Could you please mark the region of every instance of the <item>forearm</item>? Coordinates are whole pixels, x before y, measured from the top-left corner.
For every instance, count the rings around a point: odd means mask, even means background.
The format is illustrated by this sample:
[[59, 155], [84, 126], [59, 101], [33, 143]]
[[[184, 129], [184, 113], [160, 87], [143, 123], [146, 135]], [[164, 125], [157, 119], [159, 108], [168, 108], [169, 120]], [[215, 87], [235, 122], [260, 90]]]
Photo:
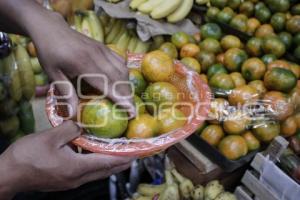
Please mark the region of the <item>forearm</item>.
[[44, 27], [48, 27], [57, 22], [61, 21], [62, 24], [64, 19], [57, 14], [51, 11], [49, 11], [44, 8], [38, 3], [34, 0], [0, 0], [0, 30], [5, 32], [23, 34], [32, 37], [38, 35], [39, 31], [44, 29]]

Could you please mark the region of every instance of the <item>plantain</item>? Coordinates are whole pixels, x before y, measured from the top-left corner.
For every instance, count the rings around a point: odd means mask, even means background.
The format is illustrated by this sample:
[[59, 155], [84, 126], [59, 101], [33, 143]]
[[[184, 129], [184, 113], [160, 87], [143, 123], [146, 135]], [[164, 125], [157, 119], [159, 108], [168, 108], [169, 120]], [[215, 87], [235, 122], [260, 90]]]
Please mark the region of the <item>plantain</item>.
[[128, 46], [130, 41], [130, 37], [128, 32], [126, 31], [125, 31], [118, 41], [116, 45], [117, 47], [118, 48], [123, 51], [127, 51], [128, 50]]
[[105, 26], [105, 37], [107, 37], [107, 36], [111, 31], [116, 24], [118, 20], [114, 18], [112, 18], [108, 21], [110, 22]]
[[152, 14], [150, 14], [153, 19], [161, 19], [168, 16], [169, 15], [177, 9], [180, 5], [182, 1], [180, 0], [165, 0], [150, 13]]
[[149, 0], [132, 0], [130, 3], [129, 7], [133, 10], [135, 10], [142, 4], [148, 1]]
[[154, 196], [158, 194], [159, 194], [165, 190], [166, 186], [165, 184], [159, 185], [142, 184], [139, 184], [137, 191], [140, 195], [147, 196]]
[[34, 74], [38, 74], [42, 72], [43, 71], [41, 66], [37, 57], [32, 58], [30, 59], [31, 61], [32, 71], [33, 69]]
[[138, 10], [143, 13], [146, 14], [150, 14], [156, 7], [160, 6], [161, 3], [165, 1], [163, 0], [150, 0], [148, 1], [147, 1], [144, 3], [138, 6]]
[[21, 99], [22, 95], [21, 81], [19, 76], [18, 67], [16, 62], [15, 57], [13, 53], [12, 52], [9, 56], [3, 59], [4, 73], [5, 76], [8, 77], [8, 92], [10, 96], [13, 100], [18, 102]]
[[110, 20], [110, 16], [108, 15], [104, 12], [103, 12], [98, 16], [100, 17], [98, 17], [101, 23], [104, 27], [108, 25]]
[[123, 22], [122, 21], [122, 26], [119, 32], [115, 37], [111, 43], [113, 44], [117, 44], [117, 43], [123, 34], [127, 31], [125, 27]]
[[120, 32], [122, 28], [123, 24], [121, 20], [118, 20], [114, 26], [113, 26], [111, 31], [110, 31], [108, 35], [105, 39], [105, 43], [107, 44], [111, 44], [116, 37]]
[[83, 17], [81, 26], [82, 34], [83, 34], [88, 37], [91, 38], [93, 38], [92, 29], [90, 25], [89, 20], [85, 17]]
[[171, 14], [167, 17], [167, 21], [171, 23], [175, 23], [180, 21], [186, 18], [186, 17], [190, 12], [193, 6], [194, 1], [192, 0], [182, 0], [182, 2], [180, 6]]
[[80, 14], [76, 13], [74, 15], [74, 22], [75, 30], [81, 33], [82, 33], [82, 26], [81, 28], [82, 20], [82, 16]]
[[22, 93], [25, 98], [29, 100], [33, 97], [35, 93], [35, 89], [34, 72], [33, 72], [30, 58], [26, 50], [23, 46], [19, 45], [18, 45], [15, 50], [15, 55], [17, 63], [19, 74], [20, 80], [22, 87]]
[[131, 37], [131, 38], [128, 45], [128, 51], [132, 53], [132, 51], [133, 53], [137, 45], [137, 43], [139, 39], [135, 36]]
[[134, 53], [145, 53], [150, 49], [151, 43], [152, 42], [144, 42], [138, 39], [138, 41], [136, 47], [133, 52]]

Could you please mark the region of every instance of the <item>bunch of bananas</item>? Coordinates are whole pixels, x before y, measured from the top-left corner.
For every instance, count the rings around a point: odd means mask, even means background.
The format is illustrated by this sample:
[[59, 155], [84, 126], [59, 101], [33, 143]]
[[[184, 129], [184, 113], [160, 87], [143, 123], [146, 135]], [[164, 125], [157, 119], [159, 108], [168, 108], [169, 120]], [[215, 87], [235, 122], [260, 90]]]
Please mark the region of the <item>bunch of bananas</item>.
[[107, 2], [112, 3], [118, 3], [122, 1], [123, 0], [106, 0]]
[[205, 187], [201, 185], [194, 186], [193, 182], [182, 175], [173, 167], [171, 168], [166, 168], [165, 173], [165, 183], [160, 185], [142, 184], [138, 185], [137, 193], [134, 195], [133, 200], [150, 200], [154, 199], [165, 200], [178, 200], [182, 199], [203, 200], [237, 200], [237, 198], [232, 194], [228, 192], [224, 191], [224, 187], [216, 180], [210, 181]]
[[122, 55], [125, 55], [127, 51], [134, 53], [145, 53], [149, 51], [152, 43], [151, 41], [145, 42], [139, 39], [134, 30], [128, 28], [128, 24], [125, 21], [109, 17], [109, 16], [104, 13], [98, 17], [94, 11], [86, 11], [88, 10], [82, 11], [76, 11], [74, 18], [75, 20], [75, 26], [76, 30], [87, 36], [105, 44], [112, 49], [118, 52]]
[[175, 23], [185, 19], [190, 12], [193, 6], [194, 0], [132, 0], [130, 4], [130, 8], [133, 10], [137, 10], [142, 13], [148, 15], [149, 15], [154, 19], [161, 19], [166, 18], [168, 22], [173, 23]]

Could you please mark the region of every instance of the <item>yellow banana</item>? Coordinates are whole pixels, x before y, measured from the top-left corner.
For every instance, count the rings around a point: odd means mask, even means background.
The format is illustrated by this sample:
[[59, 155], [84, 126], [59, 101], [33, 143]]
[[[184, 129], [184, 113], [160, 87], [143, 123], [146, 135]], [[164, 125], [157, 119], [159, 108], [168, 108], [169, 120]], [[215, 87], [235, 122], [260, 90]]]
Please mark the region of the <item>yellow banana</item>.
[[130, 41], [130, 37], [127, 31], [125, 31], [119, 39], [116, 45], [117, 47], [118, 48], [123, 51], [127, 51], [129, 42]]
[[167, 21], [173, 23], [179, 22], [180, 21], [184, 19], [190, 12], [193, 6], [194, 1], [192, 0], [182, 0], [182, 2], [180, 6], [171, 14], [167, 17]]
[[76, 14], [75, 12], [74, 19], [74, 24], [75, 28], [78, 32], [82, 33], [82, 26], [81, 28], [82, 20], [82, 16], [80, 14]]
[[132, 53], [136, 47], [137, 46], [138, 38], [135, 36], [133, 36], [130, 40], [129, 44], [128, 45], [128, 51]]
[[137, 191], [140, 195], [149, 196], [155, 196], [153, 195], [159, 194], [164, 190], [166, 189], [166, 184], [158, 185], [143, 184], [139, 184]]
[[82, 21], [81, 27], [82, 33], [83, 34], [87, 36], [88, 37], [93, 38], [92, 31], [90, 24], [87, 18], [85, 16]]
[[112, 42], [119, 33], [120, 32], [123, 25], [122, 21], [118, 20], [116, 24], [112, 27], [112, 29], [108, 35], [105, 39], [105, 43], [107, 44], [111, 44]]
[[139, 6], [138, 5], [138, 10], [143, 13], [145, 14], [149, 14], [150, 13], [163, 2], [165, 1], [163, 0], [150, 0], [144, 3]]
[[155, 8], [151, 13], [151, 17], [154, 19], [161, 19], [168, 16], [169, 15], [177, 9], [180, 5], [182, 1], [183, 0], [164, 0], [159, 6], [155, 7]]
[[92, 31], [93, 39], [100, 42], [104, 42], [104, 31], [103, 26], [100, 21], [95, 12], [93, 11], [85, 11], [87, 15], [87, 19], [90, 25], [91, 31]]
[[22, 93], [24, 97], [28, 100], [29, 100], [34, 96], [35, 92], [35, 84], [34, 73], [32, 67], [30, 58], [26, 50], [23, 46], [19, 45], [18, 45], [15, 51], [15, 57], [17, 62], [20, 80], [21, 82]]
[[13, 53], [12, 52], [9, 56], [3, 59], [4, 73], [9, 79], [8, 90], [11, 97], [14, 101], [20, 101], [21, 97], [22, 99], [22, 94], [21, 81], [19, 75], [17, 64]]
[[129, 6], [130, 6], [131, 9], [135, 10], [142, 4], [148, 1], [149, 0], [132, 0]]
[[151, 42], [144, 42], [138, 39], [138, 41], [136, 47], [133, 52], [134, 53], [146, 53], [150, 48]]

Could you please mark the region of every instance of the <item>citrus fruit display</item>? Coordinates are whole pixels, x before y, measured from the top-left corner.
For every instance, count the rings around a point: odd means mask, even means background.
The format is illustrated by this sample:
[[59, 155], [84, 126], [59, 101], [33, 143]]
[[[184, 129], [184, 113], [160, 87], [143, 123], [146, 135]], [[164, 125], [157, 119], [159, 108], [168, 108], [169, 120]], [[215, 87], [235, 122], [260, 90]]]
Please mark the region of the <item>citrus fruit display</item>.
[[251, 120], [250, 121], [250, 117], [238, 111], [230, 114], [229, 115], [224, 121], [223, 123], [223, 127], [226, 133], [230, 135], [238, 135], [244, 132], [245, 132], [249, 125]]
[[82, 111], [81, 121], [88, 131], [89, 132], [99, 137], [106, 138], [116, 138], [121, 136], [127, 128], [128, 122], [128, 117], [125, 111], [120, 109], [113, 105], [111, 101], [105, 100], [91, 100], [85, 105]]
[[173, 61], [171, 57], [167, 54], [162, 51], [156, 50], [158, 51], [154, 51], [147, 54], [146, 55], [143, 60], [142, 63], [141, 69], [144, 76], [148, 81], [153, 82], [164, 81], [168, 81], [173, 74], [174, 74], [174, 70]]
[[231, 136], [227, 136], [223, 139], [221, 141], [218, 146], [219, 149], [222, 154], [227, 158], [231, 160], [236, 160], [242, 157], [243, 156], [247, 155], [248, 151], [248, 147], [246, 141], [242, 136], [234, 135], [229, 135]]

